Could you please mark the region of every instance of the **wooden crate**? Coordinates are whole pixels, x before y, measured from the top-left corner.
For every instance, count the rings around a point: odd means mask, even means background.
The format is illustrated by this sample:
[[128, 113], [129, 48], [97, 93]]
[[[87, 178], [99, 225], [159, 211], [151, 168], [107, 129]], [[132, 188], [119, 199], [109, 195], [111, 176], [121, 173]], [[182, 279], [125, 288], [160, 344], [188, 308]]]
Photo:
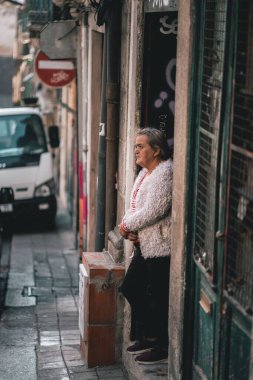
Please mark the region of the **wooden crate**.
[[86, 278], [85, 283], [85, 289], [81, 292], [80, 303], [80, 313], [79, 320], [81, 335], [81, 339], [80, 343], [82, 356], [88, 367], [93, 367], [99, 365], [112, 365], [115, 361], [115, 342], [117, 318], [118, 296], [118, 286], [124, 277], [125, 271], [123, 266], [115, 263], [108, 252], [84, 252], [82, 256], [82, 262]]

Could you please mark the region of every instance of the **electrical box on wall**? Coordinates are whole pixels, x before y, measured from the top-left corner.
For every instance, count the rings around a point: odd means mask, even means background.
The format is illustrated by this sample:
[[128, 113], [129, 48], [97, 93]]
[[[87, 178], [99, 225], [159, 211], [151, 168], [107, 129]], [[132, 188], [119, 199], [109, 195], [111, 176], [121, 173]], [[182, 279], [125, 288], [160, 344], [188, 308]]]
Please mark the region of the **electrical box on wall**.
[[108, 252], [84, 252], [82, 258], [82, 263], [80, 266], [80, 271], [79, 294], [80, 298], [79, 313], [80, 340], [81, 352], [84, 360], [88, 367], [100, 365], [112, 365], [116, 360], [115, 348], [118, 344], [117, 340], [119, 335], [116, 331], [119, 327], [122, 331], [122, 326], [119, 326], [121, 317], [120, 317], [123, 306], [118, 291], [118, 287], [124, 276], [125, 271], [123, 266], [115, 263]]

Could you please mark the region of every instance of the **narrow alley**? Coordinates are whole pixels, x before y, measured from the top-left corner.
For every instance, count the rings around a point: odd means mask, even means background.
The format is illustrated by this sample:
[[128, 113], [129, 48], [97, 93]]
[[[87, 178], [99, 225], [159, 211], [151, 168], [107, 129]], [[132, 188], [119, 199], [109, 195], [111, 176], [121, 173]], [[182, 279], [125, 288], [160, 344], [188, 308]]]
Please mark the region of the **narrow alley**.
[[56, 227], [52, 230], [46, 230], [39, 226], [22, 227], [18, 226], [14, 228], [12, 237], [3, 237], [1, 255], [1, 302], [1, 310], [0, 333], [0, 380], [19, 380], [52, 379], [56, 380], [79, 379], [93, 380], [98, 379], [118, 380], [126, 378], [120, 365], [104, 367], [87, 368], [81, 358], [78, 318], [78, 269], [79, 261], [75, 246], [74, 236], [71, 231], [70, 224], [70, 219], [64, 210], [60, 208], [56, 221]]
[[[0, 0], [0, 357], [0, 380], [204, 380], [253, 380], [253, 0]], [[4, 218], [20, 219], [20, 223], [9, 230], [1, 228]], [[44, 226], [26, 225], [26, 216], [42, 222]]]

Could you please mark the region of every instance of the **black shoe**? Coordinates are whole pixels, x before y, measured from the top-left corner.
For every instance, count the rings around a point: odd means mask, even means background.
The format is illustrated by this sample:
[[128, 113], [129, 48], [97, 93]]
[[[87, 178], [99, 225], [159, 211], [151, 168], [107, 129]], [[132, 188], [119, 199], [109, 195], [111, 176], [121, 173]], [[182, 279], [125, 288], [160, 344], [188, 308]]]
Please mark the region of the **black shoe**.
[[138, 354], [146, 352], [151, 350], [152, 348], [152, 344], [148, 342], [143, 342], [137, 341], [137, 342], [127, 348], [127, 352], [131, 354]]
[[141, 355], [138, 356], [134, 359], [140, 364], [149, 364], [164, 363], [168, 362], [168, 354], [167, 350], [159, 348], [154, 348], [151, 350], [148, 351], [150, 352], [146, 352]]

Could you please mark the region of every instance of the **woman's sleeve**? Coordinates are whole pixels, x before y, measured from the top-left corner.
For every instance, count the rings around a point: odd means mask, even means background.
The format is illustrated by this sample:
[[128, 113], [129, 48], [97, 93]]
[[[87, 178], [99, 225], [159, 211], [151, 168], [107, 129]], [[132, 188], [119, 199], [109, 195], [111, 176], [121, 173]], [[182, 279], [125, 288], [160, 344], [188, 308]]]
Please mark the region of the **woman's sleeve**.
[[[130, 203], [131, 203], [133, 195], [134, 189], [136, 185], [140, 179], [143, 175], [143, 168], [139, 173], [135, 180], [131, 193], [130, 199]], [[125, 230], [128, 231], [126, 230], [131, 231], [129, 230], [128, 230], [124, 223], [124, 219], [129, 217], [132, 213], [130, 208], [126, 211], [121, 223]]]
[[150, 185], [146, 201], [142, 208], [135, 211], [135, 213], [129, 215], [126, 214], [123, 219], [124, 226], [131, 231], [137, 231], [155, 223], [161, 219], [168, 214], [171, 208], [172, 194], [172, 169], [170, 168], [163, 176], [157, 176], [154, 180]]

